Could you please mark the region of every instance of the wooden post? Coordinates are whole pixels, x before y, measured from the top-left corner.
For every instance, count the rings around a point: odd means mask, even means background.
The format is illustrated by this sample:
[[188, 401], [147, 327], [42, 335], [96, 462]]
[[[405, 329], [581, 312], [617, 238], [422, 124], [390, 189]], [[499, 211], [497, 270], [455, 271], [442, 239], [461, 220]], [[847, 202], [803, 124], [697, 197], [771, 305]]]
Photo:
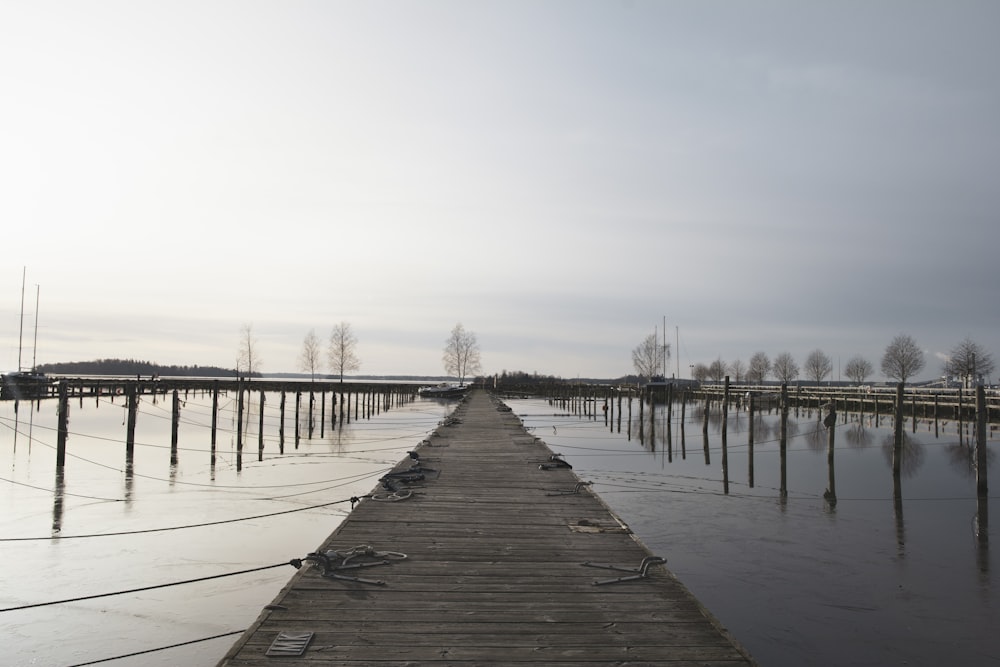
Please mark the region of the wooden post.
[[779, 492], [782, 499], [787, 498], [787, 424], [789, 411], [788, 398], [788, 391], [786, 382], [781, 384], [780, 404], [779, 446], [780, 460], [780, 487]]
[[178, 462], [178, 454], [177, 450], [178, 440], [178, 432], [180, 413], [180, 402], [178, 390], [174, 389], [172, 395], [171, 441], [170, 464], [174, 467]]
[[751, 392], [747, 403], [748, 419], [748, 487], [753, 488], [755, 483], [754, 474], [754, 445], [755, 413], [755, 397]]
[[285, 418], [286, 392], [283, 388], [280, 397], [280, 407], [279, 430], [279, 453], [284, 455], [285, 434], [284, 430]]
[[68, 388], [67, 381], [64, 379], [59, 381], [58, 388], [58, 412], [56, 465], [57, 473], [63, 469], [65, 464], [66, 450], [66, 445], [68, 437], [68, 417], [69, 411]]
[[295, 422], [294, 445], [295, 449], [298, 449], [300, 440], [300, 418], [301, 396], [301, 391], [296, 391], [295, 404], [295, 417], [294, 424]]
[[832, 399], [828, 406], [828, 411], [823, 423], [827, 427], [828, 437], [828, 450], [827, 454], [828, 470], [828, 487], [823, 496], [832, 508], [836, 505], [835, 470], [835, 441], [836, 419], [836, 404]]
[[211, 462], [214, 466], [216, 455], [217, 433], [217, 417], [218, 409], [219, 383], [217, 379], [213, 381], [212, 396], [211, 436]]
[[137, 405], [138, 400], [137, 393], [137, 389], [134, 384], [130, 383], [126, 386], [127, 395], [127, 421], [126, 444], [126, 459], [127, 463], [132, 463], [134, 451]]
[[987, 463], [987, 420], [988, 416], [986, 404], [985, 389], [982, 385], [978, 385], [976, 395], [976, 412], [977, 416], [976, 441], [976, 466], [977, 494], [979, 498], [988, 498]]
[[244, 394], [242, 382], [238, 380], [237, 389], [237, 447], [238, 469], [241, 469], [242, 458], [241, 458], [243, 446], [242, 437], [243, 412], [244, 402]]
[[309, 392], [308, 415], [308, 438], [312, 440], [314, 429], [314, 415], [315, 395], [313, 390], [311, 387]]
[[259, 462], [263, 460], [264, 443], [264, 424], [265, 392], [262, 388], [260, 392], [258, 429], [258, 460]]
[[236, 452], [237, 456], [243, 453], [243, 383], [238, 381], [236, 384]]
[[730, 382], [730, 378], [727, 374], [724, 379], [724, 385], [722, 409], [723, 413], [722, 418], [721, 446], [722, 450], [723, 486], [724, 494], [728, 495], [729, 491], [728, 457], [727, 436], [727, 428], [729, 404]]

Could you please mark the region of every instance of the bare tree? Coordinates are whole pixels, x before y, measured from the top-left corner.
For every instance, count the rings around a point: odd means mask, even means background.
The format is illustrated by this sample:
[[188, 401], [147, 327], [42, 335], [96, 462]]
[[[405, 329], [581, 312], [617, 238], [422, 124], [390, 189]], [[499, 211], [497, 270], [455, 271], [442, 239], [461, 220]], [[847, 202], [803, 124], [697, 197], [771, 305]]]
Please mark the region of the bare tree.
[[888, 377], [904, 383], [923, 369], [925, 364], [923, 352], [910, 335], [900, 334], [895, 337], [886, 348], [881, 361], [881, 370]]
[[863, 384], [867, 378], [873, 373], [874, 369], [872, 363], [859, 355], [855, 355], [846, 363], [845, 370], [845, 375], [852, 381], [858, 384]]
[[746, 379], [747, 367], [745, 363], [740, 359], [737, 358], [729, 364], [729, 369], [735, 383], [737, 384]]
[[322, 366], [320, 347], [320, 342], [314, 330], [310, 330], [303, 341], [303, 346], [299, 361], [300, 370], [310, 374], [311, 380], [315, 380], [315, 376]]
[[783, 352], [776, 357], [773, 364], [773, 372], [775, 376], [780, 382], [785, 383], [791, 382], [799, 376], [800, 370], [792, 355], [787, 352]]
[[258, 351], [257, 339], [253, 333], [253, 327], [252, 323], [245, 323], [241, 328], [237, 361], [237, 375], [242, 373], [251, 378], [255, 372], [259, 372], [261, 361]]
[[760, 351], [753, 354], [750, 360], [747, 372], [747, 377], [748, 381], [760, 384], [766, 379], [771, 372], [772, 367], [771, 361], [764, 352]]
[[480, 352], [475, 333], [466, 331], [462, 324], [458, 322], [453, 329], [446, 343], [442, 360], [447, 374], [458, 377], [460, 385], [464, 385], [465, 379], [474, 374], [481, 372], [480, 359]]
[[980, 382], [982, 378], [986, 378], [992, 375], [995, 367], [992, 355], [968, 337], [950, 351], [948, 359], [943, 366], [943, 372], [947, 375], [962, 378], [967, 387]]
[[804, 368], [805, 374], [809, 379], [817, 383], [821, 383], [832, 371], [832, 361], [821, 349], [814, 349], [807, 357]]
[[633, 365], [638, 376], [645, 378], [647, 382], [651, 382], [654, 375], [656, 375], [661, 367], [661, 352], [655, 332], [646, 337], [632, 352]]
[[705, 364], [700, 363], [693, 365], [692, 372], [692, 378], [697, 381], [703, 383], [709, 376], [709, 368]]
[[708, 375], [716, 382], [721, 382], [727, 374], [727, 368], [725, 362], [724, 363], [720, 357], [708, 365]]
[[350, 323], [343, 321], [333, 327], [329, 340], [328, 361], [331, 371], [339, 376], [339, 381], [343, 382], [345, 372], [355, 371], [360, 368], [361, 363], [356, 354], [357, 339], [353, 332]]

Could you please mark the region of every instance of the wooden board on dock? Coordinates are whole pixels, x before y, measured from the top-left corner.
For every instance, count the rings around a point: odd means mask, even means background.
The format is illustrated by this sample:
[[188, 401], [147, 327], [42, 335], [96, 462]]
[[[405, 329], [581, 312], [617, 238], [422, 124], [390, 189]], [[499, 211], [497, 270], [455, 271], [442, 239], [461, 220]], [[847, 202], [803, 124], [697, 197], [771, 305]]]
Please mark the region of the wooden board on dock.
[[[756, 664], [664, 566], [651, 560], [640, 578], [635, 571], [652, 555], [568, 467], [547, 467], [553, 452], [521, 426], [520, 420], [482, 391], [475, 391], [457, 408], [453, 416], [415, 450], [420, 460], [409, 459], [396, 467], [399, 472], [418, 464], [426, 478], [410, 485], [398, 484], [400, 495], [413, 494], [402, 501], [363, 500], [317, 552], [334, 551], [329, 563], [311, 562], [304, 566], [219, 663], [220, 667], [432, 665], [668, 665], [731, 666]], [[308, 642], [300, 656], [268, 657], [268, 650], [289, 651], [298, 639]], [[334, 567], [382, 562], [387, 564], [343, 570]], [[349, 551], [364, 544], [370, 553], [347, 556]], [[617, 566], [629, 571], [598, 568], [593, 564]], [[613, 583], [602, 582], [622, 577], [632, 579]]]

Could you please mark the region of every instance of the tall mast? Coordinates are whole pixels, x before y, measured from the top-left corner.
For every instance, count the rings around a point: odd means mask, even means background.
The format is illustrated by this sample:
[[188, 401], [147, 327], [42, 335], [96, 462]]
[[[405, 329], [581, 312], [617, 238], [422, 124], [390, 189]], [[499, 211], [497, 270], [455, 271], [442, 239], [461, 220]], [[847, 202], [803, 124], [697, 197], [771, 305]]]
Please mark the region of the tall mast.
[[26, 267], [23, 267], [22, 278], [21, 306], [20, 310], [19, 333], [19, 346], [18, 371], [19, 373], [22, 369], [22, 360], [23, 338], [23, 325], [24, 303], [24, 293], [26, 274]]
[[37, 344], [38, 322], [39, 307], [40, 289], [40, 285], [36, 284], [36, 302], [35, 317], [34, 332], [33, 351], [33, 355], [31, 371], [34, 373], [37, 366]]

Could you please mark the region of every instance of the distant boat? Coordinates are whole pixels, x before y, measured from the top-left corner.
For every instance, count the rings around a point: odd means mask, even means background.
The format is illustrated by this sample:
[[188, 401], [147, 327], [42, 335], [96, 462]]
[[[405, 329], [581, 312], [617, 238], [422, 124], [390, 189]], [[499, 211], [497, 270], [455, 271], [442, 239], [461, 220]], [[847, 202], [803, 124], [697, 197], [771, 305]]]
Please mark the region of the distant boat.
[[[18, 368], [17, 372], [0, 375], [0, 400], [27, 400], [45, 398], [48, 394], [50, 382], [46, 375], [35, 370], [34, 359], [32, 369], [28, 372], [22, 368], [24, 300], [24, 290], [25, 270], [22, 277], [22, 287], [20, 321]], [[38, 295], [40, 290], [36, 290], [35, 335], [35, 346], [37, 349]]]
[[418, 389], [418, 394], [423, 397], [432, 398], [454, 398], [464, 396], [470, 386], [466, 385], [458, 385], [446, 383], [442, 383], [437, 385], [422, 387]]

